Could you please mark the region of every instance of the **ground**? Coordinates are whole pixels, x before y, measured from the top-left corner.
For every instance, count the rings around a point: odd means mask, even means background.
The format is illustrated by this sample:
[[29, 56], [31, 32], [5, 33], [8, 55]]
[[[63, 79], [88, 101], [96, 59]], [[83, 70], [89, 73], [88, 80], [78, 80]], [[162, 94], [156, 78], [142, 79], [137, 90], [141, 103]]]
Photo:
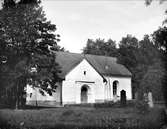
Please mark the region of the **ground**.
[[53, 128], [58, 127], [82, 127], [82, 128], [91, 127], [120, 128], [118, 127], [125, 128], [123, 127], [130, 128], [141, 128], [143, 127], [148, 129], [151, 128], [158, 128], [163, 125], [165, 121], [164, 122], [163, 110], [159, 109], [149, 109], [149, 111], [145, 114], [143, 114], [134, 108], [129, 107], [119, 108], [105, 108], [83, 107], [66, 107], [64, 108], [57, 108], [37, 109], [19, 110], [5, 109], [1, 109], [0, 112], [0, 121], [4, 123], [7, 122], [8, 125], [11, 125], [38, 128], [41, 127]]

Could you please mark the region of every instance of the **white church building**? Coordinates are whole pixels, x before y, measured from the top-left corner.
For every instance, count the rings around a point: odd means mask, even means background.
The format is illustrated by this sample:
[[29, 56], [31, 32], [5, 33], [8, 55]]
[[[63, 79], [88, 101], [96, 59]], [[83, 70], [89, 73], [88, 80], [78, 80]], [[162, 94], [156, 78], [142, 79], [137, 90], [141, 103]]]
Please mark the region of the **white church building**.
[[117, 63], [117, 59], [113, 57], [99, 56], [95, 55], [70, 53], [66, 52], [56, 52], [56, 62], [60, 65], [61, 69], [60, 77], [62, 78], [62, 81], [57, 84], [56, 92], [53, 92], [52, 96], [46, 93], [45, 93], [44, 97], [40, 92], [39, 94], [39, 89], [35, 89], [28, 85], [27, 90], [26, 105], [51, 106], [55, 106], [69, 104], [95, 103], [110, 101], [120, 101], [120, 93], [122, 90], [126, 91], [126, 96], [127, 100], [132, 99], [132, 94], [131, 79], [132, 75], [126, 67], [122, 65]]

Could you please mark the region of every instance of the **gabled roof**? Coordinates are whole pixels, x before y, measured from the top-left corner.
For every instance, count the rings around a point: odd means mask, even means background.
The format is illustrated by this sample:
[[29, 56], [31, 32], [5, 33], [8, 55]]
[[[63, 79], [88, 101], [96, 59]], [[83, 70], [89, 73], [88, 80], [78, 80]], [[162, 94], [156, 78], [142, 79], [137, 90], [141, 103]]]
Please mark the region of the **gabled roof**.
[[65, 52], [56, 52], [56, 62], [60, 65], [61, 69], [60, 77], [65, 78], [66, 75], [76, 66], [83, 60], [83, 56], [80, 54], [71, 53]]
[[86, 54], [86, 55], [74, 53], [64, 52], [56, 52], [56, 62], [60, 65], [61, 69], [60, 77], [65, 78], [66, 75], [76, 66], [84, 59], [86, 59], [98, 73], [102, 76], [116, 76], [131, 77], [132, 75], [128, 69], [124, 66], [120, 64], [117, 63], [117, 59], [113, 57], [101, 56]]

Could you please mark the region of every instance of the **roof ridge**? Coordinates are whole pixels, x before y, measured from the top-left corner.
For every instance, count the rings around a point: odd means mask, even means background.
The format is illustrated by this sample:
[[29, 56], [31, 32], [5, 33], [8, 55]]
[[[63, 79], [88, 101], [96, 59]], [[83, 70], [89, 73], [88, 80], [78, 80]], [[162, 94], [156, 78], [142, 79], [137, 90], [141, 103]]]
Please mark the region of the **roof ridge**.
[[[59, 51], [54, 51], [54, 53], [58, 56], [56, 57], [59, 64], [61, 65], [63, 73], [62, 71], [61, 75], [62, 77], [66, 77], [64, 76], [72, 69], [76, 66], [77, 66], [79, 62], [80, 62], [84, 59], [86, 59], [100, 74], [105, 75], [114, 75], [127, 76], [131, 76], [131, 74], [129, 70], [123, 65], [118, 63], [116, 57], [112, 57], [99, 55], [86, 54], [80, 53], [75, 53]], [[108, 67], [108, 69], [105, 69], [106, 65], [105, 67], [106, 64]]]
[[56, 53], [63, 53], [74, 54], [81, 55], [81, 53], [77, 53], [65, 51], [53, 51]]
[[70, 52], [58, 51], [54, 51], [57, 53], [61, 53], [74, 54], [84, 56], [82, 57], [91, 56], [101, 57], [105, 58], [105, 57], [113, 59], [117, 59], [117, 57], [108, 56], [104, 55], [98, 55], [90, 54], [78, 53]]
[[100, 57], [104, 57], [113, 58], [118, 58], [116, 57], [103, 55], [98, 55], [88, 54], [84, 54], [87, 55], [96, 56]]

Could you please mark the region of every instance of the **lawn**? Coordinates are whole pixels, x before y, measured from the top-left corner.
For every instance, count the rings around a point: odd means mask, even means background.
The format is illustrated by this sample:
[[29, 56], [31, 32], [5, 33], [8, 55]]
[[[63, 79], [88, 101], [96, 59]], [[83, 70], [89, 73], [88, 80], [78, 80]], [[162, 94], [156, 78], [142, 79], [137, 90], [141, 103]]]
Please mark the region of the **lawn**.
[[23, 126], [29, 128], [61, 128], [69, 127], [78, 128], [91, 128], [95, 127], [100, 128], [139, 128], [148, 128], [146, 129], [160, 128], [164, 123], [165, 122], [164, 113], [162, 109], [149, 109], [148, 113], [143, 114], [134, 108], [130, 107], [122, 108], [105, 108], [83, 107], [65, 107], [63, 108], [54, 108], [26, 110], [22, 110], [2, 109], [0, 111], [0, 117], [1, 125], [5, 123], [5, 124], [18, 127]]

